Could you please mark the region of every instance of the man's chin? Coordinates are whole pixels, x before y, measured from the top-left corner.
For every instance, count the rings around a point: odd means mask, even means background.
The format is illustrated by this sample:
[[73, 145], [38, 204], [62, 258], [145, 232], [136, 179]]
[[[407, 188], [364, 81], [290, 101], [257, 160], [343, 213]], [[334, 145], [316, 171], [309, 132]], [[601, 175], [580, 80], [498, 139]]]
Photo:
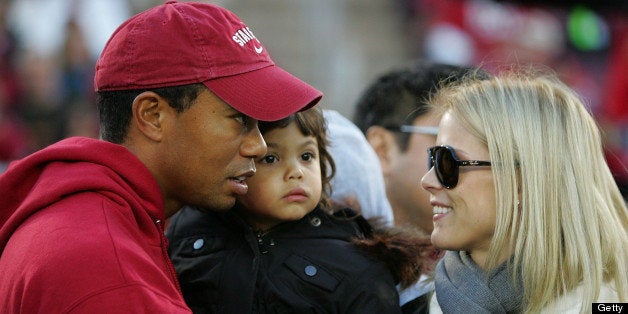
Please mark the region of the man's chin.
[[203, 212], [225, 212], [230, 210], [235, 204], [235, 197], [227, 197], [219, 202], [217, 201], [219, 200], [213, 200], [208, 204], [204, 206], [197, 206], [198, 209]]

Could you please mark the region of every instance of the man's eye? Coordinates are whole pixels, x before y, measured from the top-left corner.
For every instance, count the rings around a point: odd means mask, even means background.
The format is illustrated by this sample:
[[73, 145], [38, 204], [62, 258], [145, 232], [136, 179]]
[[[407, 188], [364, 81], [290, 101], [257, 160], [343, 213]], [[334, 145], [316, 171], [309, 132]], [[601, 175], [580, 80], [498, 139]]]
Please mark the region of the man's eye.
[[237, 115], [234, 117], [236, 121], [237, 121], [241, 124], [245, 126], [246, 126], [248, 122], [247, 117], [241, 114], [239, 115]]

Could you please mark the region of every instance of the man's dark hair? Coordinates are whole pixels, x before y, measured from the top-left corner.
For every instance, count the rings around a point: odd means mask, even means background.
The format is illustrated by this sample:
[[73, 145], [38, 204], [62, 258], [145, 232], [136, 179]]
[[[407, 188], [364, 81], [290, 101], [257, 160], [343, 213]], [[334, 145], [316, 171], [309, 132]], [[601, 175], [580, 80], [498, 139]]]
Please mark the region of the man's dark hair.
[[[385, 73], [377, 78], [362, 94], [357, 103], [353, 121], [365, 135], [369, 127], [376, 125], [393, 130], [404, 124], [412, 124], [416, 118], [426, 113], [430, 110], [426, 102], [436, 91], [439, 86], [454, 83], [469, 75], [473, 75], [479, 78], [487, 77], [487, 74], [471, 67], [466, 67], [423, 61], [417, 61], [410, 66]], [[397, 141], [402, 150], [406, 151], [410, 133], [396, 132]]]
[[199, 83], [195, 84], [149, 89], [97, 92], [98, 99], [97, 104], [99, 116], [100, 128], [100, 137], [104, 140], [114, 143], [120, 144], [125, 140], [132, 116], [132, 104], [135, 98], [140, 94], [146, 91], [152, 91], [164, 98], [169, 104], [173, 108], [179, 113], [183, 112], [192, 105], [202, 90], [207, 88], [202, 84]]

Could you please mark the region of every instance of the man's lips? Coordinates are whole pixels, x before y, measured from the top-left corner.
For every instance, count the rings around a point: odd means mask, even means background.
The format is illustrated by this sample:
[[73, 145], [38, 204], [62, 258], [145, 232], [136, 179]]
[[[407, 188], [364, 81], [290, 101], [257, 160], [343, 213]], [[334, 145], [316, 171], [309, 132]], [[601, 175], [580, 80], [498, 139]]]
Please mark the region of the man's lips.
[[255, 169], [253, 168], [237, 176], [229, 178], [231, 182], [231, 185], [235, 193], [239, 195], [243, 195], [247, 193], [248, 189], [248, 186], [245, 181], [247, 177], [248, 178], [254, 175], [255, 171]]

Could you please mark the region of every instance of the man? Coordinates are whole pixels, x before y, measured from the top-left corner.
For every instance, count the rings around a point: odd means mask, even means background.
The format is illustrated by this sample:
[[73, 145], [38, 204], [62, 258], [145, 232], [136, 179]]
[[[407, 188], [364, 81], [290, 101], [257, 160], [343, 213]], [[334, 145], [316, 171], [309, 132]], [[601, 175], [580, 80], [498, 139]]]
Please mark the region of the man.
[[421, 61], [406, 68], [391, 71], [380, 76], [364, 91], [357, 104], [354, 122], [366, 136], [369, 142], [376, 152], [380, 160], [387, 190], [387, 196], [393, 209], [395, 224], [416, 226], [429, 235], [433, 229], [432, 216], [432, 207], [429, 202], [429, 193], [421, 189], [419, 181], [427, 171], [427, 148], [434, 145], [438, 130], [439, 114], [427, 106], [424, 101], [430, 97], [441, 83], [452, 83], [462, 78], [465, 74], [470, 72], [471, 68]]
[[[392, 207], [395, 225], [404, 225], [417, 228], [429, 235], [433, 229], [433, 210], [429, 200], [429, 193], [420, 188], [420, 180], [427, 171], [427, 148], [435, 145], [440, 117], [438, 112], [428, 107], [424, 101], [433, 95], [436, 90], [441, 84], [454, 83], [468, 74], [474, 73], [479, 79], [487, 74], [481, 72], [475, 73], [471, 68], [420, 61], [408, 67], [391, 71], [380, 76], [363, 92], [356, 106], [354, 121], [367, 138], [379, 158], [386, 188], [386, 194]], [[400, 302], [404, 313], [423, 313], [428, 311], [428, 294], [433, 288], [433, 284], [424, 276], [417, 284], [400, 292]], [[438, 257], [434, 251], [434, 258]]]
[[255, 173], [253, 158], [266, 153], [266, 146], [257, 127], [257, 120], [276, 120], [316, 104], [322, 96], [320, 92], [274, 65], [265, 48], [247, 25], [231, 12], [209, 4], [168, 2], [130, 18], [114, 32], [97, 62], [94, 83], [99, 95], [99, 109], [102, 139], [72, 138], [61, 141], [12, 164], [0, 178], [0, 270], [0, 308], [7, 312], [86, 313], [108, 312], [187, 313], [189, 309], [181, 296], [173, 266], [167, 256], [167, 244], [163, 234], [164, 220], [173, 214], [184, 204], [215, 210], [226, 210], [234, 204], [236, 195], [247, 193], [246, 178]]

